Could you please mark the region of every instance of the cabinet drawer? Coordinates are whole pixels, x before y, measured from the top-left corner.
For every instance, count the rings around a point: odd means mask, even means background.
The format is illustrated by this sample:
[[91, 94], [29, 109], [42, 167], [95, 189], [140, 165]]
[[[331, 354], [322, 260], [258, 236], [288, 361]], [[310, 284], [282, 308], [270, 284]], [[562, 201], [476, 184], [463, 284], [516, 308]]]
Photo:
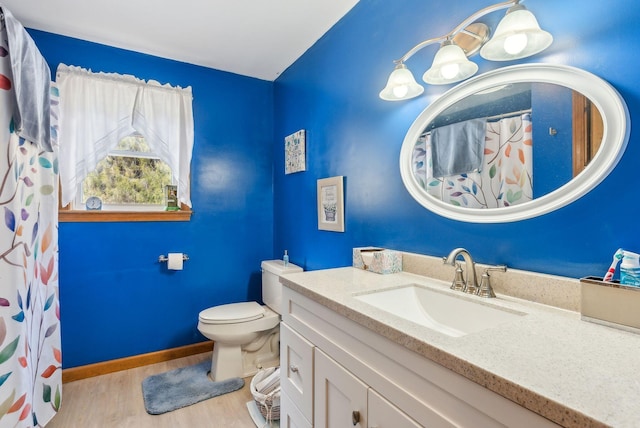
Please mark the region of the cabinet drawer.
[[281, 396], [280, 409], [281, 409], [279, 426], [282, 428], [312, 428], [311, 424], [302, 414], [296, 405], [291, 400], [285, 392]]
[[304, 417], [309, 421], [313, 421], [313, 375], [314, 361], [313, 344], [308, 341], [297, 333], [284, 323], [281, 323], [281, 389], [298, 408]]

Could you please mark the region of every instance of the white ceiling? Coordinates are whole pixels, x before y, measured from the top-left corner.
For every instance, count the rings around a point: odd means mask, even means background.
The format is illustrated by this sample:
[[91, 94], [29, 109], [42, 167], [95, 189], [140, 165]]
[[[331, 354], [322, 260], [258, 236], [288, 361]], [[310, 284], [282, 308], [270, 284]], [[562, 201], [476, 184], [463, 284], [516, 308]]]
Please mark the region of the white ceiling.
[[357, 0], [108, 0], [0, 0], [0, 6], [4, 5], [26, 27], [77, 38], [112, 46], [271, 81], [294, 62], [359, 1]]

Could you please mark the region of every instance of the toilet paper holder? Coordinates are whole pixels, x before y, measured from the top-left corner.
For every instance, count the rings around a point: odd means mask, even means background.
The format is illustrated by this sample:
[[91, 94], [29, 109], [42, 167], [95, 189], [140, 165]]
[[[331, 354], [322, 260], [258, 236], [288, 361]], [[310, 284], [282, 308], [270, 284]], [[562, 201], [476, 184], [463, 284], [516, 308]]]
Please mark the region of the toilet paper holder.
[[[158, 259], [158, 262], [162, 263], [163, 262], [168, 262], [169, 259], [168, 256], [162, 255], [160, 255]], [[189, 260], [189, 256], [187, 254], [183, 254], [183, 260], [185, 261]]]

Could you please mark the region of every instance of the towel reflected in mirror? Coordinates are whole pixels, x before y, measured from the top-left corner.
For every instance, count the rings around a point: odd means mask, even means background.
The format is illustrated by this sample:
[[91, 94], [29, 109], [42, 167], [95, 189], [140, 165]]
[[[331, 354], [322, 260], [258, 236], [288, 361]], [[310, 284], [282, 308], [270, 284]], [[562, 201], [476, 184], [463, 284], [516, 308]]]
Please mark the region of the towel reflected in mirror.
[[472, 172], [480, 169], [483, 163], [486, 131], [486, 121], [482, 119], [473, 119], [435, 128], [431, 133], [431, 142], [433, 177], [442, 177]]

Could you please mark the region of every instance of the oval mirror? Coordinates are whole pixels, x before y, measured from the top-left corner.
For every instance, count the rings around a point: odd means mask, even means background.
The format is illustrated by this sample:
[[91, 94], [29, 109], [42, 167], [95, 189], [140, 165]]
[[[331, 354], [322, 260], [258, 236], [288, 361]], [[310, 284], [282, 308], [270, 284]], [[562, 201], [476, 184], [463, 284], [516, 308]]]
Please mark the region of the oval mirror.
[[498, 69], [478, 76], [456, 86], [437, 99], [418, 116], [405, 136], [400, 153], [400, 170], [405, 187], [420, 204], [439, 215], [462, 221], [482, 223], [510, 222], [542, 215], [564, 206], [581, 197], [602, 181], [616, 165], [625, 150], [629, 135], [629, 114], [623, 99], [611, 85], [591, 73], [570, 66], [545, 64], [523, 64]]

